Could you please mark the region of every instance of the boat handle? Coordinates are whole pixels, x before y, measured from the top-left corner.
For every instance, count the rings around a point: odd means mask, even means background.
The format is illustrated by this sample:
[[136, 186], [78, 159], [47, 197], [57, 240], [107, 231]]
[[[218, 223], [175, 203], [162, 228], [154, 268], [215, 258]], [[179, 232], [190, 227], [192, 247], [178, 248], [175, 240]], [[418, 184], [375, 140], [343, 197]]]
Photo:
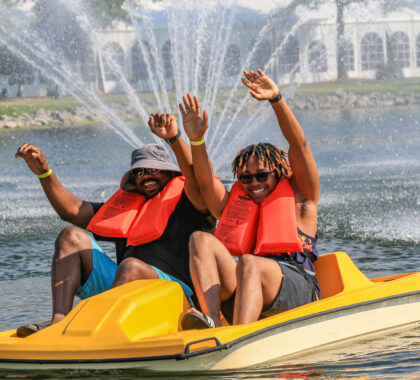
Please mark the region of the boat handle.
[[192, 341], [194, 342], [189, 342], [186, 346], [184, 352], [184, 354], [189, 354], [190, 352], [190, 346], [192, 345], [206, 341], [213, 340], [215, 341], [217, 347], [223, 347], [223, 346], [217, 337], [208, 337], [210, 338], [205, 338], [200, 340]]

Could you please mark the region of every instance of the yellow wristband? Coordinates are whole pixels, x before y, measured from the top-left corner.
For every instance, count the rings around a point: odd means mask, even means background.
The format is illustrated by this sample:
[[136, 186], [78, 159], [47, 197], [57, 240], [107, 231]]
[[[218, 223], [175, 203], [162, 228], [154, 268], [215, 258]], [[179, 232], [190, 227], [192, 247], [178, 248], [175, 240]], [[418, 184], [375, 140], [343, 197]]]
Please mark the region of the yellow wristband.
[[38, 177], [38, 178], [42, 179], [48, 177], [52, 174], [52, 170], [51, 167], [48, 171], [42, 174], [37, 175]]
[[198, 141], [194, 141], [190, 140], [190, 144], [194, 146], [198, 146], [204, 144], [205, 141], [204, 137], [203, 139]]

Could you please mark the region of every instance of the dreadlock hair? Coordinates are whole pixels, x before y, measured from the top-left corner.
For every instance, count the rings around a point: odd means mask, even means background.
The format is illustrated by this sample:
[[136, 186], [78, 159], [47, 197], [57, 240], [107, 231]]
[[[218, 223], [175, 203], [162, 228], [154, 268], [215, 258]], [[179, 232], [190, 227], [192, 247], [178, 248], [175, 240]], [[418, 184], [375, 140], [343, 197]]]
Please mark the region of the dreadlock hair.
[[274, 172], [275, 175], [278, 180], [282, 178], [289, 178], [292, 174], [289, 162], [287, 159], [287, 153], [284, 151], [269, 143], [260, 142], [257, 145], [253, 144], [248, 146], [237, 153], [232, 163], [232, 169], [234, 177], [238, 175], [239, 172], [244, 170], [247, 163], [251, 157], [256, 156], [259, 161], [263, 161], [269, 170]]

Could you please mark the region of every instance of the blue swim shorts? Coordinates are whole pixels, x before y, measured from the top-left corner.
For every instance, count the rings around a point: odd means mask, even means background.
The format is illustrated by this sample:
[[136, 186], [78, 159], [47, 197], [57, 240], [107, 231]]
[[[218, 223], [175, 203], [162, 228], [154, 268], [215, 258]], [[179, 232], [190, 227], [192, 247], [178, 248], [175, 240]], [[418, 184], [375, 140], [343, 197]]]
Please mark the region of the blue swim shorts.
[[[93, 237], [89, 233], [92, 248], [93, 268], [91, 273], [84, 285], [78, 287], [76, 294], [80, 299], [86, 299], [110, 289], [114, 280], [118, 265], [105, 254], [99, 246]], [[188, 299], [190, 298], [193, 293], [190, 287], [180, 280], [171, 275], [168, 274], [153, 266], [152, 267], [157, 274], [159, 279], [165, 279], [169, 281], [174, 281], [179, 283]]]

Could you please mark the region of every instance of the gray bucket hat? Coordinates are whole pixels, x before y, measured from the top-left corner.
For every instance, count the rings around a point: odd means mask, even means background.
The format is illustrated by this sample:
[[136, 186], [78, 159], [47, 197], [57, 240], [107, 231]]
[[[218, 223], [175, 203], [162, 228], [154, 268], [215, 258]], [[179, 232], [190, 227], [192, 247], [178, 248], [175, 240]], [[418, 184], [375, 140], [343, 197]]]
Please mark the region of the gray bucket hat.
[[172, 160], [167, 150], [162, 145], [154, 144], [147, 144], [140, 148], [132, 151], [131, 158], [131, 168], [123, 175], [120, 185], [121, 189], [128, 191], [136, 189], [131, 173], [132, 170], [138, 168], [143, 168], [156, 169], [168, 171], [181, 172], [179, 167]]

